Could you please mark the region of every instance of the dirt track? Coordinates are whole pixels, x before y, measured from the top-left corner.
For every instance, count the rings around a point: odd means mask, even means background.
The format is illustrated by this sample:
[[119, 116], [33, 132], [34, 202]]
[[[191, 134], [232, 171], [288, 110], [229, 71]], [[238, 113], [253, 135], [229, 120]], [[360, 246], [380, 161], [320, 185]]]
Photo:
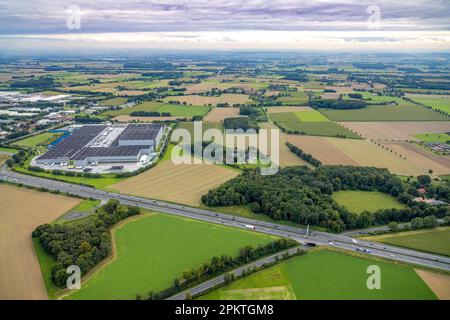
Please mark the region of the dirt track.
[[0, 300], [35, 299], [48, 299], [40, 268], [33, 246], [31, 238], [31, 233], [37, 225], [53, 221], [79, 203], [79, 199], [72, 198], [46, 193], [0, 184], [0, 251], [1, 255], [0, 264]]

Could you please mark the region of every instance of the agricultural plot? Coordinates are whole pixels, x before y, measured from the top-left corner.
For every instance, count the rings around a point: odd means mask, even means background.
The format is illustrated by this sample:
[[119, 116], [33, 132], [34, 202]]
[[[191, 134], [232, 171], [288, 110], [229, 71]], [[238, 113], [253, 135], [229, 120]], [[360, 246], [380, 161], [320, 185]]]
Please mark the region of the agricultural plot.
[[179, 101], [179, 102], [194, 106], [215, 106], [220, 103], [228, 103], [231, 107], [235, 104], [245, 104], [251, 101], [248, 95], [240, 94], [223, 94], [219, 96], [208, 96], [192, 95], [176, 96], [168, 97], [164, 99], [165, 102], [174, 101]]
[[268, 114], [278, 113], [293, 112], [311, 111], [315, 110], [311, 108], [304, 106], [275, 106], [271, 107], [267, 107], [266, 110]]
[[419, 145], [413, 143], [403, 142], [381, 142], [381, 144], [391, 150], [398, 155], [407, 159], [411, 163], [421, 168], [425, 173], [431, 169], [435, 174], [440, 175], [450, 174], [450, 156], [439, 156], [428, 151]]
[[276, 99], [277, 102], [279, 102], [283, 103], [283, 105], [295, 105], [299, 106], [304, 105], [308, 105], [308, 96], [302, 91], [291, 91], [293, 92], [289, 92], [283, 93], [289, 95], [287, 96], [283, 96]]
[[8, 159], [10, 157], [6, 154], [4, 154], [0, 153], [0, 167], [3, 166], [3, 165]]
[[324, 116], [319, 112], [315, 110], [311, 110], [313, 111], [306, 111], [294, 112], [298, 119], [299, 118], [301, 122], [323, 122], [330, 121], [329, 119]]
[[334, 92], [325, 92], [320, 95], [321, 99], [330, 100], [336, 100], [340, 98], [341, 94], [342, 93]]
[[304, 121], [300, 120], [300, 115], [304, 112], [310, 112], [308, 111], [299, 112], [275, 113], [270, 115], [271, 120], [279, 126], [288, 132], [297, 133], [305, 135], [322, 136], [338, 137], [358, 139], [360, 138], [358, 135], [348, 130], [336, 123], [327, 120], [323, 121], [325, 117], [319, 119], [315, 113], [305, 117], [309, 120], [315, 119], [320, 121]]
[[19, 150], [11, 148], [0, 147], [0, 153], [15, 154], [19, 152]]
[[333, 193], [332, 197], [338, 204], [347, 208], [350, 212], [359, 213], [365, 211], [374, 212], [378, 210], [389, 209], [403, 209], [406, 207], [399, 202], [393, 197], [387, 194], [379, 192], [359, 191], [338, 191]]
[[[421, 134], [416, 134], [415, 137], [421, 141], [428, 142], [447, 143], [449, 143], [450, 139], [450, 135], [447, 133], [425, 133]], [[450, 132], [450, 129], [447, 131]]]
[[434, 109], [446, 112], [446, 113], [450, 113], [450, 95], [437, 95], [417, 94], [407, 94], [407, 97], [413, 100], [431, 107]]
[[127, 101], [127, 99], [125, 98], [114, 98], [110, 99], [104, 100], [99, 103], [102, 106], [120, 106], [126, 103]]
[[14, 143], [14, 145], [25, 147], [31, 147], [46, 146], [50, 144], [63, 134], [61, 133], [53, 133], [47, 132], [45, 133], [40, 134], [21, 140], [20, 140]]
[[348, 121], [449, 121], [450, 118], [437, 112], [419, 106], [404, 104], [399, 105], [371, 105], [363, 109], [349, 110], [319, 109], [320, 112], [333, 121], [339, 121], [343, 122]]
[[122, 115], [129, 115], [134, 112], [144, 111], [147, 112], [151, 112], [153, 111], [163, 113], [161, 112], [166, 112], [170, 113], [174, 117], [192, 117], [197, 115], [202, 116], [209, 112], [210, 107], [195, 107], [180, 105], [175, 105], [164, 103], [157, 102], [153, 101], [147, 101], [132, 107], [116, 110], [107, 111], [101, 115], [105, 115], [114, 117]]
[[213, 90], [214, 88], [223, 90], [231, 88], [240, 88], [250, 92], [259, 89], [268, 87], [267, 83], [256, 81], [242, 82], [238, 80], [232, 81], [221, 82], [221, 80], [212, 79], [205, 80], [198, 84], [190, 85], [185, 86], [186, 89], [185, 94], [195, 94], [202, 93]]
[[427, 271], [420, 270], [416, 270], [417, 273], [428, 286], [440, 300], [450, 300], [450, 276], [441, 274], [434, 273]]
[[[300, 158], [291, 152], [286, 145], [286, 141], [288, 141], [288, 135], [280, 131], [279, 134], [280, 135], [278, 143], [279, 147], [279, 163], [281, 167], [303, 165], [310, 166], [310, 164]], [[270, 130], [271, 129], [277, 129], [277, 127], [270, 123], [261, 123], [259, 127]], [[271, 155], [272, 145], [272, 141], [270, 140], [268, 142], [268, 154]], [[268, 134], [269, 140], [270, 138], [270, 131]]]
[[402, 247], [448, 256], [450, 256], [450, 242], [448, 241], [450, 238], [450, 227], [437, 227], [439, 228], [431, 229], [419, 230], [396, 233], [366, 237], [364, 239], [371, 241], [375, 241]]
[[[437, 298], [432, 291], [410, 266], [395, 264], [372, 259], [368, 257], [356, 256], [324, 249], [310, 252], [305, 255], [292, 258], [279, 264], [251, 275], [204, 295], [199, 299], [212, 300], [236, 300], [263, 299], [292, 300], [290, 299], [307, 300], [317, 299], [322, 300], [334, 299], [343, 300], [354, 300], [358, 299], [369, 300], [389, 300], [416, 299], [433, 300]], [[366, 269], [373, 264], [379, 266], [383, 276], [381, 290], [369, 290], [366, 285], [367, 279]]]
[[167, 104], [155, 110], [161, 113], [165, 112], [169, 113], [173, 116], [180, 117], [185, 117], [202, 116], [206, 115], [209, 111], [211, 107], [192, 107], [188, 106], [172, 105], [167, 105]]
[[392, 173], [409, 176], [410, 175], [416, 176], [426, 173], [423, 169], [394, 153], [382, 148], [374, 143], [365, 140], [349, 139], [340, 139], [324, 137], [312, 137], [288, 135], [288, 141], [300, 148], [306, 152], [311, 154], [324, 164], [364, 166], [370, 166], [380, 168], [386, 168]]
[[66, 87], [62, 90], [77, 91], [88, 91], [98, 93], [112, 93], [118, 95], [127, 95], [126, 92], [129, 91], [135, 91], [140, 94], [144, 94], [150, 90], [161, 87], [168, 87], [168, 81], [156, 81], [152, 82], [146, 81], [127, 81], [105, 82], [92, 85], [87, 85], [71, 87]]
[[417, 134], [430, 133], [439, 133], [450, 132], [450, 122], [441, 121], [422, 122], [343, 122], [340, 124], [352, 131], [356, 132], [366, 139], [379, 140], [422, 140]]
[[239, 108], [214, 108], [202, 119], [206, 122], [222, 122], [226, 119], [229, 118], [233, 118], [239, 116]]
[[0, 262], [0, 300], [23, 299], [47, 299], [47, 294], [39, 265], [35, 254], [31, 237], [31, 233], [38, 225], [51, 222], [78, 204], [81, 200], [72, 198], [15, 187], [0, 183], [0, 251], [2, 255]]
[[249, 245], [254, 247], [266, 244], [277, 238], [248, 231], [157, 213], [144, 216], [124, 223], [113, 231], [115, 244], [114, 259], [107, 264], [84, 283], [81, 290], [77, 291], [67, 298], [72, 299], [134, 299], [136, 294], [147, 295], [149, 291], [158, 292], [171, 286], [175, 278], [181, 276], [183, 272], [199, 266], [208, 261], [214, 256], [219, 256], [225, 254], [232, 256], [237, 255], [240, 248]]
[[140, 117], [125, 115], [121, 115], [113, 118], [114, 121], [123, 122], [145, 122], [164, 121], [173, 121], [181, 118], [183, 117], [170, 116], [172, 117]]
[[[212, 122], [210, 123], [206, 122], [202, 122], [202, 138], [204, 133], [204, 132], [209, 129], [217, 129], [223, 132], [224, 129], [222, 124], [218, 122]], [[194, 122], [181, 122], [177, 125], [176, 129], [185, 129], [189, 131], [192, 141], [194, 138]]]
[[198, 165], [190, 164], [176, 165], [172, 161], [168, 160], [162, 162], [155, 167], [137, 176], [125, 180], [111, 186], [111, 188], [123, 193], [173, 202], [196, 206], [201, 204], [201, 196], [207, 193], [208, 191], [237, 176], [239, 172], [220, 165], [210, 165], [204, 164]]
[[324, 89], [324, 85], [323, 85], [318, 81], [309, 81], [304, 83], [303, 82], [302, 87], [306, 90], [322, 90]]
[[155, 111], [159, 108], [166, 105], [166, 104], [161, 103], [153, 101], [147, 101], [136, 105], [132, 107], [121, 109], [116, 110], [112, 110], [102, 113], [102, 115], [111, 116], [129, 115], [130, 113], [140, 111], [144, 111], [148, 112]]

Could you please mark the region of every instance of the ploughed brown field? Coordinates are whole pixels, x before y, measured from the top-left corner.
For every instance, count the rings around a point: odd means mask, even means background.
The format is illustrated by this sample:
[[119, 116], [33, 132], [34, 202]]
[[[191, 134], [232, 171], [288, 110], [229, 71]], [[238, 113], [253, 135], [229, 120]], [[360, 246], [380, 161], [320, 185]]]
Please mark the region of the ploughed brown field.
[[327, 137], [297, 136], [292, 135], [288, 135], [287, 140], [302, 149], [304, 152], [309, 153], [326, 165], [342, 165], [365, 166], [371, 166], [381, 168], [386, 168], [392, 173], [403, 175], [410, 175], [417, 176], [425, 173], [425, 170], [409, 160], [385, 149], [372, 142], [364, 140], [331, 138]]
[[365, 138], [369, 139], [380, 140], [413, 140], [417, 141], [418, 139], [414, 137], [415, 134], [426, 133], [444, 133], [450, 131], [450, 122], [440, 121], [429, 121], [425, 122], [340, 122], [343, 126], [353, 131], [358, 133]]
[[412, 143], [396, 141], [390, 142], [381, 142], [381, 144], [387, 147], [395, 152], [400, 155], [407, 158], [407, 160], [421, 168], [425, 171], [432, 170], [435, 174], [439, 175], [443, 175], [450, 174], [450, 156], [439, 156], [429, 152], [419, 145]]
[[0, 251], [1, 255], [0, 264], [0, 300], [33, 299], [47, 299], [47, 295], [39, 264], [34, 249], [31, 237], [32, 231], [39, 225], [51, 222], [78, 204], [81, 200], [73, 198], [16, 187], [0, 183]]
[[111, 188], [122, 193], [174, 202], [190, 205], [197, 205], [201, 204], [201, 196], [207, 193], [208, 191], [237, 176], [239, 172], [220, 165], [209, 165], [205, 164], [199, 165], [190, 164], [176, 165], [170, 160], [165, 160], [153, 168], [137, 176], [130, 178], [111, 186]]
[[222, 122], [227, 118], [238, 117], [239, 115], [239, 108], [235, 108], [229, 107], [227, 108], [213, 108], [203, 119], [203, 121], [208, 122]]

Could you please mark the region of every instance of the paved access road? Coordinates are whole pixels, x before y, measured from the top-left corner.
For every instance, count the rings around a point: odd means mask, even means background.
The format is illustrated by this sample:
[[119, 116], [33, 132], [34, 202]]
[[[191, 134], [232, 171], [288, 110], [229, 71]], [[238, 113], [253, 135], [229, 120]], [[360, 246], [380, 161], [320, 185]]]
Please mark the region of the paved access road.
[[88, 198], [90, 197], [104, 201], [115, 199], [126, 205], [130, 205], [161, 212], [224, 225], [240, 228], [293, 239], [302, 244], [333, 246], [346, 250], [356, 251], [369, 250], [365, 252], [371, 255], [418, 265], [450, 271], [450, 258], [422, 252], [359, 240], [355, 244], [350, 236], [338, 235], [322, 232], [312, 231], [308, 237], [305, 236], [306, 231], [303, 229], [250, 219], [233, 216], [171, 203], [109, 192], [75, 184], [41, 178], [9, 171], [4, 166], [0, 172], [0, 179], [35, 187], [59, 191]]

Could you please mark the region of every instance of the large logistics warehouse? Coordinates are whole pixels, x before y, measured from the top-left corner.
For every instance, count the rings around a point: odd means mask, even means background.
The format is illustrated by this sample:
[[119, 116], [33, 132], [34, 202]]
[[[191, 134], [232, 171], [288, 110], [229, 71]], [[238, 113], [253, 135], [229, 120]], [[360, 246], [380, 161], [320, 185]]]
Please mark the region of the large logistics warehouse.
[[163, 135], [164, 130], [164, 126], [159, 124], [129, 124], [125, 125], [86, 125], [77, 129], [69, 136], [53, 147], [47, 152], [36, 159], [36, 164], [59, 164], [63, 163], [72, 164], [76, 166], [84, 166], [94, 163], [110, 163], [137, 162], [141, 159], [147, 159], [150, 154], [155, 151]]

